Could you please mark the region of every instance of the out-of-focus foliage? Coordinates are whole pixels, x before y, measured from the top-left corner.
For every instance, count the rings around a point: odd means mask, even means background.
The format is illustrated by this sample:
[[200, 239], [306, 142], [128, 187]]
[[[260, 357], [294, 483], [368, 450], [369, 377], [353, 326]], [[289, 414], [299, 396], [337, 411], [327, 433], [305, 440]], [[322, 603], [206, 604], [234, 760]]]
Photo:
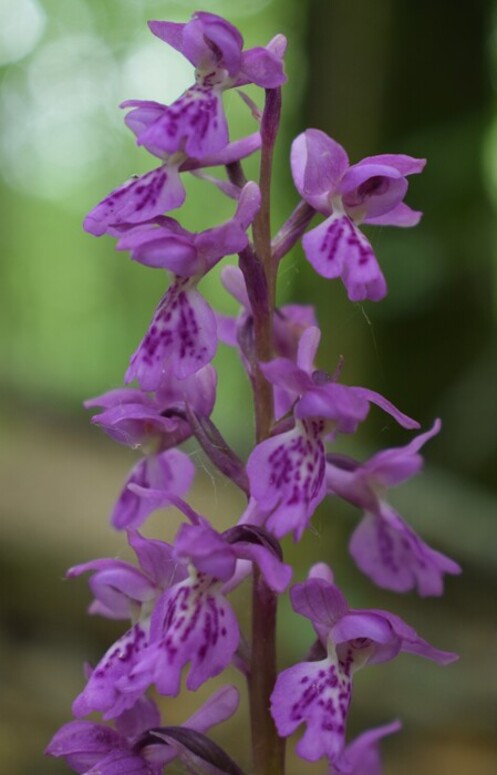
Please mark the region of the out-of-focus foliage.
[[[461, 663], [443, 672], [405, 659], [357, 680], [352, 729], [401, 716], [407, 731], [391, 744], [392, 772], [491, 774], [497, 757], [491, 735], [495, 720], [495, 586], [497, 423], [496, 269], [497, 147], [497, 37], [494, 2], [479, 0], [471, 5], [425, 0], [273, 0], [204, 0], [204, 9], [226, 15], [241, 27], [248, 45], [264, 43], [281, 30], [290, 40], [283, 129], [277, 150], [273, 221], [277, 228], [297, 201], [286, 162], [292, 137], [308, 126], [319, 126], [346, 146], [352, 160], [380, 152], [404, 152], [430, 159], [425, 173], [411, 184], [408, 202], [426, 213], [416, 230], [377, 229], [370, 235], [389, 282], [390, 294], [382, 304], [349, 304], [340, 285], [315, 276], [298, 248], [281, 266], [280, 299], [316, 303], [325, 332], [323, 367], [332, 370], [340, 354], [345, 356], [344, 381], [378, 389], [427, 426], [435, 416], [443, 417], [444, 433], [427, 448], [428, 475], [399, 491], [396, 504], [426, 539], [462, 563], [465, 576], [450, 580], [446, 599], [425, 601], [374, 591], [345, 557], [346, 540], [358, 515], [328, 502], [315, 520], [315, 531], [298, 547], [284, 546], [292, 561], [301, 556], [301, 571], [325, 552], [354, 605], [393, 608], [442, 648], [461, 650]], [[66, 587], [59, 582], [66, 566], [100, 553], [117, 554], [125, 542], [107, 527], [107, 515], [132, 457], [87, 427], [80, 405], [84, 398], [120, 384], [130, 355], [144, 332], [167, 279], [162, 273], [149, 271], [114, 252], [111, 238], [93, 238], [81, 231], [82, 216], [115, 185], [155, 164], [124, 126], [118, 104], [129, 97], [170, 102], [191, 80], [185, 60], [147, 32], [147, 18], [185, 19], [200, 5], [194, 0], [3, 0], [0, 10], [0, 198], [2, 217], [0, 279], [1, 417], [2, 547], [0, 557], [5, 627], [0, 639], [4, 710], [0, 724], [0, 758], [11, 775], [66, 772], [58, 762], [40, 760], [40, 751], [55, 728], [70, 717], [70, 702], [81, 686], [79, 665], [86, 657], [96, 658], [113, 636], [106, 623], [85, 619], [83, 584]], [[218, 361], [221, 389], [216, 421], [242, 454], [251, 442], [249, 398], [242, 372], [233, 355], [221, 347]], [[228, 217], [232, 206], [204, 182], [191, 179], [182, 223], [199, 230]], [[196, 507], [212, 515], [242, 508], [236, 497], [208, 472], [195, 492]], [[380, 423], [379, 414], [372, 417], [353, 452], [360, 456], [406, 437]], [[284, 658], [296, 660], [307, 647], [308, 630], [296, 631], [290, 612], [283, 606], [281, 628]], [[255, 128], [249, 113], [235, 92], [225, 95], [234, 136]], [[221, 311], [236, 311], [212, 273], [202, 284], [207, 297]], [[177, 518], [159, 513], [154, 523], [156, 532], [172, 537]]]

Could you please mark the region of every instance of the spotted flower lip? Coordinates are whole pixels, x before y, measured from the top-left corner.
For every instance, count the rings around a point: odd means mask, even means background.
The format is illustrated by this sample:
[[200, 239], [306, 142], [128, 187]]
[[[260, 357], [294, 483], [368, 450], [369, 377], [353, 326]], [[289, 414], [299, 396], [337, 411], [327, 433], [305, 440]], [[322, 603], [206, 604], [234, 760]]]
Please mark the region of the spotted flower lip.
[[222, 92], [230, 88], [252, 83], [265, 88], [276, 88], [286, 82], [282, 61], [287, 41], [280, 34], [264, 48], [260, 47], [243, 51], [243, 38], [237, 29], [223, 18], [210, 13], [198, 12], [185, 25], [163, 21], [149, 21], [149, 27], [153, 34], [183, 54], [195, 66], [195, 82], [176, 100], [168, 106], [152, 101], [128, 100], [120, 106], [131, 109], [125, 120], [137, 137], [137, 143], [156, 155], [184, 152], [188, 157], [199, 158], [221, 151], [229, 142], [229, 132], [222, 102]]
[[[299, 614], [311, 620], [327, 656], [324, 660], [299, 663], [279, 674], [271, 699], [271, 712], [280, 736], [288, 737], [304, 722], [306, 729], [295, 750], [304, 759], [314, 762], [325, 755], [338, 772], [345, 771], [355, 760], [345, 755], [345, 729], [351, 697], [353, 672], [369, 663], [373, 664], [391, 660], [401, 652], [413, 653], [445, 665], [457, 659], [457, 655], [436, 649], [418, 636], [416, 632], [399, 617], [386, 611], [350, 609], [343, 594], [332, 581], [332, 572], [322, 565], [314, 569], [307, 581], [293, 586], [290, 593], [293, 608]], [[375, 740], [374, 735], [363, 740], [356, 751], [360, 760], [362, 744], [367, 748]]]
[[90, 611], [111, 618], [131, 618], [133, 624], [107, 651], [93, 670], [84, 689], [73, 702], [73, 714], [80, 718], [94, 711], [102, 712], [104, 719], [114, 718], [131, 709], [144, 693], [141, 688], [130, 689], [124, 685], [130, 672], [139, 663], [141, 655], [148, 645], [150, 628], [150, 612], [164, 590], [181, 582], [187, 574], [186, 569], [174, 559], [172, 547], [164, 542], [144, 538], [134, 531], [129, 531], [128, 538], [140, 564], [138, 568], [119, 560], [104, 558], [75, 566], [68, 571], [68, 578], [76, 577], [86, 572], [93, 572], [89, 585], [96, 598]]
[[322, 375], [314, 369], [314, 360], [321, 334], [317, 327], [308, 326], [301, 335], [295, 363], [287, 358], [278, 358], [260, 365], [261, 370], [271, 384], [284, 390], [293, 406], [295, 427], [261, 442], [254, 448], [246, 464], [252, 496], [267, 517], [267, 527], [279, 538], [291, 531], [296, 541], [300, 539], [314, 511], [325, 496], [325, 440], [339, 433], [353, 433], [369, 413], [370, 404], [374, 403], [390, 415], [402, 426], [408, 428], [418, 427], [418, 423], [398, 410], [394, 405], [378, 393], [364, 388], [341, 385], [326, 378], [323, 385]]
[[429, 547], [386, 501], [386, 490], [409, 478], [419, 471], [423, 462], [419, 450], [425, 442], [439, 432], [441, 424], [437, 419], [431, 429], [417, 436], [405, 447], [383, 450], [362, 464], [349, 460], [344, 462], [333, 455], [329, 455], [326, 466], [326, 479], [329, 492], [354, 504], [364, 511], [364, 517], [354, 532], [350, 542], [350, 551], [359, 568], [379, 586], [403, 593], [417, 586], [420, 596], [442, 595], [444, 574], [457, 574], [461, 572], [460, 566], [451, 559]]
[[408, 186], [406, 176], [421, 173], [427, 161], [400, 154], [385, 154], [368, 157], [350, 167], [346, 152], [342, 146], [320, 130], [308, 129], [294, 140], [291, 153], [291, 167], [296, 188], [307, 203], [326, 216], [325, 222], [305, 233], [302, 244], [307, 258], [319, 274], [327, 278], [341, 277], [352, 302], [367, 299], [377, 301], [384, 297], [387, 290], [385, 280], [369, 242], [356, 226], [360, 223], [406, 227], [417, 225], [422, 214], [411, 209], [403, 202]]
[[219, 151], [205, 156], [201, 159], [192, 158], [181, 152], [169, 155], [155, 148], [148, 148], [149, 152], [156, 153], [162, 160], [162, 165], [140, 176], [133, 177], [115, 189], [95, 206], [84, 219], [83, 228], [94, 236], [101, 236], [107, 233], [113, 233], [115, 229], [127, 224], [140, 224], [151, 220], [181, 206], [185, 199], [186, 193], [180, 178], [180, 172], [198, 169], [204, 167], [228, 164], [246, 157], [258, 149], [262, 143], [258, 132], [228, 144]]
[[125, 378], [128, 383], [136, 378], [144, 390], [156, 390], [163, 380], [165, 371], [169, 370], [180, 380], [193, 375], [212, 360], [217, 348], [217, 325], [215, 315], [209, 304], [197, 290], [197, 283], [221, 258], [233, 252], [238, 252], [248, 245], [246, 230], [258, 211], [260, 204], [260, 192], [256, 183], [248, 182], [240, 192], [235, 215], [230, 221], [218, 227], [193, 235], [178, 234], [178, 228], [173, 231], [160, 224], [157, 228], [151, 223], [137, 231], [133, 230], [123, 237], [120, 243], [133, 250], [136, 257], [146, 263], [179, 270], [158, 306], [146, 335], [132, 357]]

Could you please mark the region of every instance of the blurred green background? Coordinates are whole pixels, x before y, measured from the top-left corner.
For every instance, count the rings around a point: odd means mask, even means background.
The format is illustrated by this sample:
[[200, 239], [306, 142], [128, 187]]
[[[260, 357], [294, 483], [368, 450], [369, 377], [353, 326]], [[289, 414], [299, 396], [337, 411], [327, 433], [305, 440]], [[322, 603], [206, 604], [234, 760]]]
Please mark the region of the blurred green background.
[[[297, 202], [287, 163], [291, 138], [308, 126], [319, 127], [345, 145], [352, 161], [379, 152], [402, 152], [429, 158], [425, 173], [411, 182], [408, 203], [426, 213], [416, 230], [371, 229], [370, 236], [389, 283], [390, 295], [380, 304], [349, 304], [340, 285], [315, 276], [298, 248], [281, 266], [280, 299], [316, 303], [324, 333], [321, 366], [332, 370], [340, 354], [345, 356], [344, 382], [376, 388], [427, 427], [437, 415], [444, 420], [443, 434], [428, 445], [426, 474], [392, 494], [392, 501], [429, 543], [460, 561], [465, 574], [448, 580], [445, 598], [421, 601], [413, 594], [401, 597], [374, 589], [346, 557], [346, 543], [359, 514], [329, 502], [322, 506], [308, 535], [297, 548], [288, 540], [284, 548], [303, 578], [308, 563], [327, 558], [353, 606], [391, 608], [440, 647], [461, 652], [461, 661], [446, 670], [407, 656], [357, 675], [349, 735], [399, 716], [405, 731], [385, 743], [386, 773], [491, 775], [497, 771], [496, 569], [497, 531], [496, 335], [497, 183], [497, 3], [493, 0], [464, 3], [423, 0], [204, 0], [203, 9], [225, 15], [240, 27], [248, 45], [264, 44], [280, 30], [289, 37], [283, 123], [276, 155], [273, 221], [277, 228]], [[116, 184], [153, 166], [153, 160], [135, 146], [116, 105], [128, 97], [170, 102], [192, 81], [190, 65], [147, 32], [149, 17], [185, 21], [198, 7], [197, 0], [0, 0], [0, 200], [2, 217], [0, 274], [1, 405], [1, 503], [0, 762], [9, 775], [67, 773], [64, 763], [44, 759], [40, 753], [55, 730], [70, 717], [70, 702], [83, 686], [81, 663], [97, 660], [122, 626], [85, 617], [89, 596], [85, 582], [62, 582], [66, 567], [102, 554], [127, 556], [123, 538], [111, 531], [106, 518], [134, 456], [89, 426], [81, 400], [121, 384], [124, 370], [165, 287], [164, 277], [114, 252], [111, 238], [94, 239], [81, 231], [82, 216]], [[234, 355], [221, 347], [216, 362], [221, 376], [216, 421], [240, 454], [248, 454], [252, 437], [248, 390]], [[191, 502], [222, 527], [234, 522], [244, 504], [198, 455], [199, 476]], [[227, 218], [233, 208], [203, 182], [191, 179], [182, 223], [197, 230]], [[360, 456], [408, 438], [376, 411], [354, 440], [340, 446]], [[282, 666], [300, 659], [311, 637], [308, 627], [299, 628], [286, 603], [281, 604]], [[225, 104], [235, 137], [254, 128], [237, 94], [227, 93]], [[176, 514], [155, 514], [145, 532], [171, 540], [179, 521]], [[212, 273], [200, 287], [219, 310], [236, 312]], [[180, 722], [196, 700], [190, 696], [177, 703], [163, 702], [167, 719]], [[324, 765], [310, 766], [291, 759], [289, 773], [325, 772]], [[247, 737], [235, 720], [215, 734]], [[247, 766], [247, 750], [236, 744], [240, 765]], [[242, 609], [247, 589], [236, 593]]]

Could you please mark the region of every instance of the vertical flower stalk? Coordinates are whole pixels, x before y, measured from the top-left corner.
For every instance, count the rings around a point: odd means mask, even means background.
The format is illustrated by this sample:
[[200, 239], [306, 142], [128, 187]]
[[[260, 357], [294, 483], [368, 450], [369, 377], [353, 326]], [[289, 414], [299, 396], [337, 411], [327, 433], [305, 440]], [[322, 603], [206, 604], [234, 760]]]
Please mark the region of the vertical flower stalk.
[[[253, 758], [244, 770], [255, 775], [285, 775], [286, 738], [304, 728], [294, 750], [311, 773], [315, 761], [326, 759], [329, 775], [380, 775], [379, 742], [402, 726], [395, 720], [348, 740], [346, 731], [355, 671], [407, 653], [448, 665], [457, 655], [434, 648], [397, 614], [377, 609], [351, 609], [332, 572], [335, 548], [311, 567], [305, 580], [290, 586], [294, 568], [284, 562], [280, 540], [290, 534], [297, 543], [310, 527], [315, 510], [329, 496], [346, 500], [363, 514], [350, 539], [349, 550], [359, 569], [379, 586], [400, 593], [416, 588], [421, 596], [442, 595], [445, 576], [461, 572], [457, 563], [426, 544], [387, 501], [387, 489], [408, 479], [422, 469], [421, 447], [441, 430], [440, 420], [399, 448], [379, 451], [366, 461], [353, 460], [341, 452], [342, 435], [359, 433], [371, 410], [380, 409], [409, 433], [420, 425], [376, 391], [341, 383], [341, 365], [328, 371], [317, 367], [321, 335], [316, 308], [296, 302], [276, 307], [278, 268], [300, 241], [307, 260], [324, 279], [340, 278], [351, 301], [380, 301], [388, 291], [385, 276], [360, 224], [414, 226], [422, 215], [404, 203], [409, 176], [423, 171], [424, 160], [398, 154], [375, 155], [351, 165], [343, 146], [317, 129], [307, 129], [293, 141], [289, 163], [300, 200], [273, 238], [271, 227], [271, 187], [274, 149], [279, 129], [286, 40], [279, 34], [264, 47], [245, 49], [242, 35], [231, 23], [215, 14], [199, 11], [186, 23], [151, 21], [150, 32], [185, 56], [194, 68], [193, 85], [169, 105], [143, 100], [126, 100], [126, 122], [141, 147], [160, 161], [158, 167], [113, 189], [85, 218], [84, 228], [95, 236], [114, 236], [117, 249], [156, 272], [162, 294], [149, 326], [131, 357], [123, 385], [85, 402], [95, 413], [91, 422], [139, 455], [110, 513], [113, 527], [125, 533], [136, 563], [108, 557], [86, 561], [68, 570], [69, 579], [88, 574], [93, 599], [89, 613], [126, 622], [123, 633], [86, 672], [86, 683], [73, 704], [74, 719], [55, 734], [46, 751], [83, 775], [162, 775], [174, 758], [189, 772], [198, 774], [245, 775], [236, 757], [209, 739], [209, 729], [234, 715], [241, 699], [235, 686], [224, 684], [180, 726], [167, 724], [168, 707], [182, 691], [195, 692], [210, 679], [236, 669], [246, 675]], [[214, 362], [219, 342], [235, 348], [252, 387], [255, 445], [245, 461], [233, 450], [211, 417], [216, 402], [217, 378]], [[247, 495], [247, 506], [224, 531], [187, 501], [197, 468], [180, 446], [193, 439], [221, 474]], [[191, 232], [169, 213], [180, 208], [186, 196], [181, 176], [193, 172], [199, 185], [214, 186], [233, 201], [230, 219], [199, 233]], [[288, 591], [295, 616], [310, 620], [316, 637], [294, 665], [279, 664], [276, 636], [278, 599]], [[241, 93], [259, 128], [232, 142], [223, 107], [223, 92], [253, 83], [265, 92], [263, 110]], [[238, 256], [238, 267], [228, 262], [221, 272], [222, 287], [241, 304], [236, 319], [216, 312], [199, 289], [205, 276], [228, 256]], [[178, 510], [183, 520], [171, 544], [140, 535], [151, 513], [162, 508]], [[252, 631], [243, 633], [229, 595], [251, 577]], [[242, 159], [260, 150], [259, 182], [247, 180]], [[227, 179], [206, 174], [206, 168], [224, 166]], [[163, 695], [166, 719], [154, 700]], [[101, 713], [99, 722], [84, 717]]]

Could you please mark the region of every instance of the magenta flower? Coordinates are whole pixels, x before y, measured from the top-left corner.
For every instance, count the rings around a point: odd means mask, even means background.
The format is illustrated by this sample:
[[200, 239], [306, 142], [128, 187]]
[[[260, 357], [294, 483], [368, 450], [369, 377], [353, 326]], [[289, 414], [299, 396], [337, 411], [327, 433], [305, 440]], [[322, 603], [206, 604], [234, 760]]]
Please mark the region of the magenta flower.
[[195, 467], [188, 455], [176, 449], [172, 449], [153, 455], [149, 455], [138, 462], [130, 472], [123, 488], [115, 504], [111, 517], [111, 521], [114, 527], [121, 529], [137, 528], [143, 523], [149, 514], [156, 510], [172, 503], [176, 497], [182, 497], [190, 490], [195, 473]]
[[276, 88], [286, 81], [282, 60], [286, 46], [286, 39], [280, 34], [264, 48], [260, 47], [243, 51], [243, 38], [237, 29], [226, 20], [214, 14], [198, 11], [186, 25], [164, 21], [151, 21], [148, 25], [154, 34], [184, 55], [195, 66], [195, 83], [169, 106], [154, 102], [134, 100], [124, 102], [121, 107], [132, 108], [125, 121], [138, 137], [137, 142], [155, 153], [159, 152], [171, 154], [181, 151], [191, 157], [199, 159], [222, 150], [227, 145], [229, 137], [228, 128], [222, 104], [222, 93], [227, 89], [253, 83], [264, 88]]
[[187, 567], [190, 576], [167, 590], [157, 603], [152, 614], [149, 645], [140, 655], [125, 684], [131, 693], [141, 693], [154, 682], [160, 694], [176, 696], [179, 691], [182, 668], [190, 662], [190, 669], [186, 682], [187, 688], [194, 691], [207, 680], [223, 671], [230, 663], [238, 647], [239, 631], [236, 615], [227, 600], [223, 588], [234, 576], [238, 560], [248, 560], [258, 565], [269, 587], [277, 592], [282, 592], [290, 582], [291, 568], [283, 563], [276, 548], [260, 529], [250, 526], [236, 527], [221, 535], [203, 522], [196, 525], [182, 525], [175, 541], [175, 557]]
[[364, 388], [344, 386], [332, 381], [324, 374], [314, 369], [313, 363], [320, 336], [319, 328], [308, 327], [301, 336], [296, 364], [283, 357], [259, 365], [269, 382], [288, 393], [292, 398], [295, 427], [266, 440], [255, 447], [248, 460], [247, 467], [252, 496], [263, 511], [270, 515], [266, 524], [278, 539], [292, 531], [295, 539], [299, 540], [316, 508], [325, 496], [325, 453], [324, 440], [339, 433], [353, 433], [368, 414], [371, 402], [378, 405], [406, 428], [419, 427], [416, 422], [402, 413], [376, 392]]
[[116, 389], [84, 403], [87, 408], [103, 407], [104, 411], [92, 418], [92, 422], [99, 425], [116, 440], [133, 448], [144, 445], [152, 451], [133, 467], [113, 508], [111, 522], [118, 529], [139, 527], [151, 512], [170, 503], [178, 496], [182, 496], [190, 489], [195, 472], [194, 464], [185, 453], [172, 448], [193, 434], [185, 414], [187, 405], [200, 416], [209, 416], [214, 406], [216, 386], [216, 373], [212, 366], [207, 366], [184, 380], [179, 380], [168, 374], [160, 385], [155, 398], [139, 390], [133, 389]]
[[[237, 267], [228, 264], [221, 272], [221, 280], [224, 287], [242, 306], [240, 313], [236, 318], [217, 313], [218, 338], [225, 344], [237, 348], [247, 373], [251, 376], [253, 368], [244, 351], [253, 350], [253, 324], [254, 316], [247, 294], [245, 281], [241, 270]], [[294, 361], [296, 360], [300, 338], [305, 330], [310, 327], [318, 327], [314, 307], [310, 305], [289, 304], [275, 309], [273, 328], [274, 341], [273, 346], [276, 355]], [[289, 411], [293, 402], [288, 391], [278, 386], [274, 386], [275, 417], [279, 418]], [[243, 348], [239, 345], [243, 341]]]
[[121, 684], [128, 674], [137, 663], [148, 642], [150, 626], [150, 611], [165, 589], [181, 581], [187, 574], [186, 569], [175, 561], [172, 547], [160, 541], [142, 538], [138, 533], [129, 531], [128, 540], [138, 559], [139, 569], [120, 560], [103, 558], [72, 567], [66, 576], [73, 578], [89, 571], [94, 573], [90, 580], [90, 587], [96, 598], [89, 611], [113, 618], [130, 618], [134, 623], [130, 629], [110, 647], [90, 675], [86, 687], [72, 705], [75, 717], [82, 717], [93, 711], [104, 712], [104, 719], [115, 718], [131, 708], [143, 694], [141, 690], [133, 693], [122, 691]]
[[339, 761], [344, 749], [346, 719], [351, 696], [352, 673], [367, 663], [375, 664], [391, 660], [401, 652], [413, 653], [445, 665], [457, 659], [457, 655], [433, 648], [399, 617], [385, 611], [375, 610], [354, 610], [349, 608], [343, 595], [331, 580], [331, 572], [324, 566], [315, 566], [308, 581], [291, 587], [292, 606], [297, 613], [310, 619], [327, 656], [321, 661], [300, 663], [279, 674], [271, 699], [271, 712], [280, 735], [286, 737], [293, 733], [302, 723], [306, 723], [306, 730], [295, 750], [303, 758], [313, 762], [326, 755], [332, 765]]
[[369, 242], [357, 227], [359, 223], [383, 225], [412, 226], [419, 222], [421, 213], [412, 210], [403, 201], [408, 185], [406, 176], [421, 172], [427, 161], [403, 155], [385, 154], [366, 158], [350, 167], [346, 152], [338, 143], [319, 130], [308, 129], [294, 140], [290, 157], [295, 186], [305, 201], [327, 217], [325, 221], [305, 234], [302, 243], [307, 258], [318, 273], [327, 278], [341, 277], [351, 301], [368, 299], [377, 301], [384, 297], [387, 290], [385, 280]]
[[136, 378], [144, 390], [156, 390], [168, 368], [178, 379], [183, 379], [195, 373], [213, 359], [217, 346], [217, 330], [214, 312], [196, 288], [201, 278], [224, 256], [241, 251], [248, 243], [246, 232], [260, 205], [260, 194], [257, 184], [250, 182], [241, 191], [236, 212], [232, 220], [222, 226], [195, 235], [175, 232], [163, 222], [140, 227], [137, 231], [132, 231], [120, 240], [118, 247], [132, 250], [135, 258], [151, 265], [172, 269], [175, 273], [174, 281], [159, 304], [145, 337], [132, 357], [125, 378], [128, 383]]
[[95, 236], [100, 236], [106, 233], [112, 233], [121, 226], [131, 224], [140, 224], [154, 219], [161, 215], [182, 205], [186, 195], [179, 172], [205, 167], [228, 164], [250, 155], [260, 147], [260, 134], [256, 133], [229, 144], [219, 153], [209, 155], [198, 161], [189, 159], [186, 154], [179, 152], [170, 156], [161, 153], [157, 153], [162, 160], [162, 165], [143, 175], [132, 178], [114, 190], [90, 211], [83, 222], [84, 229]]
[[[177, 756], [178, 752], [173, 746], [165, 744], [155, 733], [167, 732], [167, 728], [161, 727], [161, 720], [158, 708], [151, 700], [142, 699], [115, 719], [115, 729], [105, 725], [86, 721], [74, 721], [65, 725], [56, 733], [45, 751], [47, 755], [64, 758], [72, 770], [83, 775], [161, 775], [165, 766]], [[204, 733], [214, 726], [230, 718], [236, 711], [239, 700], [238, 690], [232, 686], [226, 686], [217, 691], [201, 706], [197, 712], [183, 723], [184, 728]]]
[[461, 572], [460, 566], [448, 557], [430, 548], [402, 519], [383, 497], [387, 489], [409, 478], [420, 470], [423, 462], [419, 450], [425, 442], [439, 431], [441, 424], [438, 419], [429, 431], [421, 434], [404, 447], [382, 451], [363, 464], [339, 456], [329, 455], [326, 467], [326, 481], [330, 492], [339, 496], [364, 510], [364, 516], [351, 538], [350, 551], [360, 569], [380, 586], [400, 592], [404, 592], [416, 587], [422, 596], [443, 594], [443, 573], [456, 574]]
[[101, 407], [104, 411], [93, 416], [91, 422], [101, 427], [113, 439], [132, 448], [143, 446], [159, 446], [163, 449], [168, 449], [181, 443], [191, 436], [192, 431], [184, 413], [187, 402], [198, 415], [209, 416], [214, 406], [216, 394], [217, 376], [214, 368], [208, 365], [186, 379], [178, 380], [169, 372], [164, 372], [154, 397], [141, 390], [130, 388], [118, 388], [84, 402], [85, 408]]

